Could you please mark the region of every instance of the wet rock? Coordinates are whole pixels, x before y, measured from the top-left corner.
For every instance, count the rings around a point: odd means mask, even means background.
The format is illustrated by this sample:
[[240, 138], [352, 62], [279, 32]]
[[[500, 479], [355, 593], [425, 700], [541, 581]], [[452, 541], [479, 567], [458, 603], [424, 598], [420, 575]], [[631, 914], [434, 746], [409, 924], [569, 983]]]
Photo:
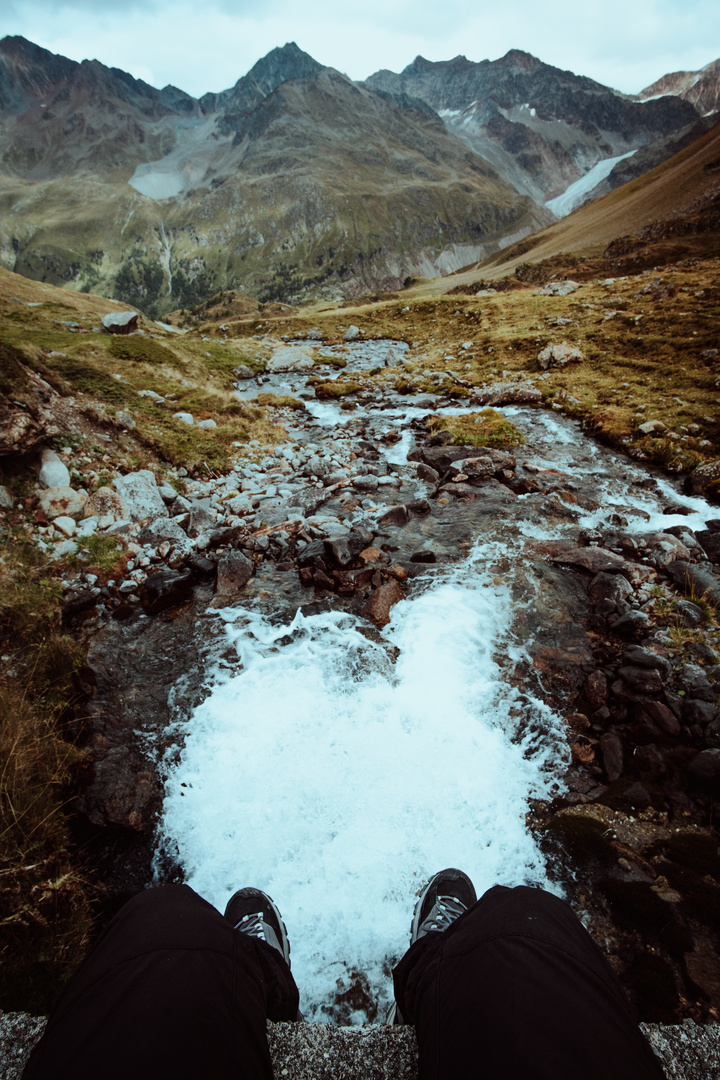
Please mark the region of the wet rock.
[[584, 357], [582, 353], [578, 348], [571, 346], [566, 342], [561, 343], [563, 344], [546, 346], [538, 355], [538, 363], [541, 369], [545, 370], [555, 367], [562, 367], [579, 364], [584, 362]]
[[481, 481], [493, 477], [496, 470], [492, 460], [489, 456], [479, 456], [477, 457], [462, 459], [459, 466], [460, 475], [452, 478], [454, 480], [458, 479], [471, 481], [476, 480]]
[[368, 600], [361, 611], [361, 615], [371, 621], [379, 628], [385, 626], [390, 620], [390, 612], [393, 606], [403, 599], [402, 589], [395, 579], [373, 590]]
[[409, 515], [407, 507], [403, 505], [392, 507], [392, 508], [384, 513], [378, 520], [378, 526], [398, 525], [402, 525], [407, 523], [409, 519]]
[[703, 595], [716, 607], [720, 607], [720, 577], [707, 567], [682, 561], [677, 561], [669, 564], [667, 571], [676, 586], [682, 591]]
[[544, 544], [543, 549], [549, 556], [551, 561], [558, 564], [576, 567], [596, 575], [600, 573], [609, 573], [631, 575], [636, 568], [620, 556], [603, 548], [579, 546], [570, 541], [558, 541]]
[[376, 491], [378, 487], [378, 477], [370, 474], [363, 474], [353, 478], [352, 485], [357, 491], [370, 493]]
[[692, 727], [692, 725], [697, 724], [704, 727], [714, 722], [718, 716], [718, 712], [714, 704], [705, 700], [692, 698], [684, 702], [683, 709], [683, 719], [688, 726]]
[[418, 478], [432, 485], [437, 485], [440, 480], [440, 473], [435, 469], [421, 461], [418, 465], [416, 474]]
[[254, 571], [254, 562], [240, 550], [234, 550], [224, 554], [220, 559], [217, 566], [217, 575], [215, 585], [215, 593], [214, 606], [218, 606], [235, 598], [248, 583]]
[[613, 732], [607, 732], [600, 737], [600, 751], [604, 768], [609, 781], [612, 782], [618, 779], [623, 773], [624, 761], [624, 752], [622, 742], [618, 735]]
[[623, 615], [618, 619], [611, 623], [612, 628], [615, 633], [622, 637], [629, 638], [640, 638], [647, 635], [649, 632], [651, 624], [649, 617], [644, 613], [636, 610], [631, 610]]
[[418, 551], [412, 554], [410, 559], [411, 563], [424, 563], [429, 564], [438, 562], [436, 552], [430, 549]]
[[691, 494], [702, 495], [708, 485], [720, 479], [720, 459], [715, 461], [705, 463], [699, 466], [691, 473], [686, 482], [686, 488]]
[[421, 498], [422, 499], [412, 500], [406, 504], [408, 511], [414, 515], [423, 516], [430, 513], [431, 509], [431, 506], [427, 499]]
[[88, 498], [69, 486], [61, 486], [46, 489], [39, 494], [38, 503], [40, 510], [51, 520], [61, 516], [66, 516], [79, 519], [82, 515]]
[[495, 471], [500, 471], [505, 469], [512, 470], [516, 467], [516, 458], [508, 452], [471, 446], [463, 446], [449, 443], [443, 446], [425, 446], [421, 451], [423, 461], [437, 471], [444, 474], [454, 463], [464, 459], [481, 457], [489, 457], [493, 463]]
[[42, 488], [70, 487], [70, 473], [66, 465], [57, 453], [49, 449], [45, 449], [42, 454], [40, 471], [38, 481]]
[[593, 579], [588, 589], [588, 599], [591, 605], [596, 607], [604, 602], [608, 602], [613, 606], [609, 609], [613, 611], [617, 603], [626, 600], [632, 593], [632, 588], [626, 578], [619, 574], [600, 572]]
[[192, 593], [194, 585], [194, 577], [190, 571], [178, 572], [170, 570], [156, 573], [149, 576], [140, 588], [139, 593], [142, 606], [147, 614], [156, 614], [177, 604], [183, 603], [188, 600]]
[[715, 692], [702, 667], [698, 665], [689, 664], [682, 666], [678, 674], [679, 680], [688, 695], [701, 701], [715, 703]]
[[112, 334], [128, 334], [138, 329], [138, 313], [131, 311], [115, 312], [106, 314], [102, 319], [102, 325], [106, 331]]
[[158, 490], [153, 473], [149, 470], [140, 470], [115, 479], [114, 485], [121, 503], [122, 513], [122, 518], [134, 522], [139, 522], [149, 519], [160, 518], [169, 516], [169, 512]]
[[715, 748], [701, 751], [688, 765], [688, 772], [692, 775], [703, 780], [716, 780], [720, 778], [720, 749]]
[[676, 560], [689, 560], [690, 552], [680, 538], [663, 532], [659, 533], [646, 534], [637, 538], [639, 542], [646, 548], [649, 557], [657, 567], [664, 568]]
[[114, 745], [107, 748], [103, 754], [95, 758], [92, 779], [79, 798], [78, 807], [93, 825], [121, 827], [141, 832], [148, 830], [153, 822], [154, 812], [160, 793], [160, 786], [152, 770], [138, 753], [131, 748], [121, 745]]

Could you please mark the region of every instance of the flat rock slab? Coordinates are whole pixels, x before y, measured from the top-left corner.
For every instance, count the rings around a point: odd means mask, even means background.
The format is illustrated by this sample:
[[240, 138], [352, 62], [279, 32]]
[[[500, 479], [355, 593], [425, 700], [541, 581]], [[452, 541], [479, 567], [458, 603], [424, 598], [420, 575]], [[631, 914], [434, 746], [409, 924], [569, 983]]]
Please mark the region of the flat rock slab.
[[620, 556], [603, 548], [595, 547], [578, 547], [571, 542], [567, 543], [560, 541], [555, 543], [549, 542], [541, 545], [541, 550], [549, 557], [552, 562], [563, 565], [574, 566], [593, 574], [601, 572], [610, 573], [632, 574], [637, 569], [635, 565], [627, 561]]
[[[279, 1080], [388, 1080], [416, 1080], [418, 1057], [414, 1028], [373, 1025], [362, 1027], [339, 1027], [328, 1024], [302, 1023], [268, 1023], [268, 1035], [274, 1075]], [[701, 1026], [689, 1020], [679, 1025], [640, 1025], [664, 1068], [668, 1080], [709, 1080], [720, 1073], [720, 1024]], [[0, 1075], [6, 1080], [20, 1080], [25, 1063], [45, 1024], [44, 1018], [9, 1012], [0, 1016]]]

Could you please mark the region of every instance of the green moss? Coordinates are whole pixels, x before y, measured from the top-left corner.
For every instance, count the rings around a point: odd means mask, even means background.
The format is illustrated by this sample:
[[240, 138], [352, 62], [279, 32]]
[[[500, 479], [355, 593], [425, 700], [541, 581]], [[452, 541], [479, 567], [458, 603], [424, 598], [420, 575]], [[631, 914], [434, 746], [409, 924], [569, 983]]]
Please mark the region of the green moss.
[[[348, 362], [346, 358], [339, 356], [326, 354], [314, 359], [314, 366], [331, 366], [338, 369], [342, 369], [346, 367]], [[374, 370], [377, 372], [381, 370], [380, 368]]]
[[438, 416], [430, 418], [427, 423], [428, 432], [449, 431], [453, 445], [464, 445], [498, 447], [515, 446], [525, 443], [524, 437], [518, 428], [494, 409], [488, 408], [479, 411], [456, 417]]
[[[113, 537], [109, 536], [101, 536], [96, 534], [88, 537], [83, 541], [83, 546], [90, 556], [89, 561], [81, 563], [85, 572], [109, 572], [115, 567], [123, 552]], [[73, 558], [72, 563], [78, 563], [77, 558]]]
[[306, 407], [304, 402], [289, 395], [279, 395], [271, 393], [261, 393], [253, 400], [257, 405], [265, 407], [266, 406], [278, 408], [288, 408], [296, 410], [304, 410]]
[[116, 358], [151, 364], [168, 364], [176, 366], [183, 366], [184, 362], [172, 351], [154, 339], [134, 335], [122, 336], [112, 336], [109, 348], [110, 354]]
[[335, 380], [328, 382], [323, 382], [315, 384], [315, 388], [316, 396], [321, 399], [335, 399], [354, 394], [363, 389], [362, 384], [356, 382]]
[[72, 358], [55, 358], [49, 357], [46, 362], [75, 390], [91, 394], [110, 404], [120, 406], [129, 404], [137, 405], [137, 397], [132, 389], [89, 362]]

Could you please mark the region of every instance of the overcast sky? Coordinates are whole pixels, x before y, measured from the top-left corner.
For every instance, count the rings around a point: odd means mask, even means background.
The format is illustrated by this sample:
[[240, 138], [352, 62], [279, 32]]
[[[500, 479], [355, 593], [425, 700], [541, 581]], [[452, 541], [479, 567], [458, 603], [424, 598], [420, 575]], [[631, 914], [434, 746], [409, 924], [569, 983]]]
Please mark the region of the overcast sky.
[[271, 48], [292, 40], [321, 62], [360, 80], [383, 66], [399, 72], [419, 54], [431, 60], [449, 59], [461, 53], [472, 60], [497, 59], [513, 47], [529, 51], [544, 61], [633, 94], [669, 71], [696, 70], [720, 56], [720, 3], [716, 0], [558, 0], [549, 3], [525, 0], [373, 0], [350, 4], [337, 0], [204, 0], [188, 3], [165, 0], [2, 0], [1, 34], [19, 34], [52, 51], [78, 60], [94, 58], [125, 70], [159, 88], [170, 82], [194, 95], [228, 88]]

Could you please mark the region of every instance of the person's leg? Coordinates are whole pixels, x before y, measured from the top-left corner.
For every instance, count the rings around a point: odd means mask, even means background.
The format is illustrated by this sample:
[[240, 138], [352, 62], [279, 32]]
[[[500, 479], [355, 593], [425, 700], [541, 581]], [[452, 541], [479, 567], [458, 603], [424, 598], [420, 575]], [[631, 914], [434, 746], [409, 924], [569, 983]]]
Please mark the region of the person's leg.
[[394, 971], [396, 1001], [404, 1019], [417, 1027], [421, 1080], [464, 1077], [545, 1080], [662, 1080], [663, 1071], [639, 1029], [630, 1005], [614, 973], [567, 903], [541, 890], [524, 887], [510, 889], [496, 885], [441, 932], [427, 928], [413, 944]]
[[187, 886], [169, 886], [145, 891], [131, 900], [114, 918], [66, 988], [50, 1018], [45, 1035], [32, 1054], [24, 1073], [24, 1080], [138, 1080], [163, 1077], [192, 1080], [272, 1080], [272, 1070], [266, 1035], [266, 1020], [295, 1020], [298, 1008], [298, 992], [284, 955], [266, 941], [242, 932]]

